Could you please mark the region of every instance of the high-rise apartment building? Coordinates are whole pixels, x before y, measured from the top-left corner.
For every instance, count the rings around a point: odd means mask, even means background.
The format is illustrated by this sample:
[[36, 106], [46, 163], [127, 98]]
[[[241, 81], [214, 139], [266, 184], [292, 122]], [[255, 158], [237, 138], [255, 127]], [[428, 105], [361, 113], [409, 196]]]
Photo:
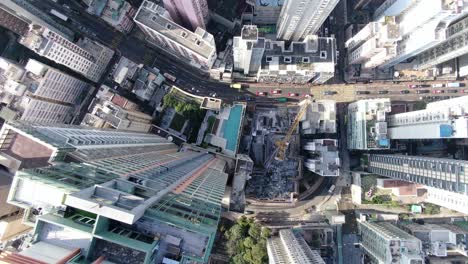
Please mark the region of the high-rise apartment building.
[[311, 249], [304, 239], [300, 234], [295, 232], [291, 229], [283, 229], [279, 231], [279, 236], [274, 237], [267, 239], [267, 249], [269, 261], [270, 264], [290, 263], [293, 264], [307, 263], [320, 264], [324, 264], [325, 262], [321, 257], [319, 252]]
[[338, 147], [338, 141], [333, 139], [313, 139], [315, 140], [306, 143], [303, 148], [310, 156], [305, 160], [304, 166], [309, 170], [321, 176], [335, 176], [335, 177], [340, 175], [340, 161]]
[[415, 0], [397, 16], [400, 36], [401, 39], [397, 42], [396, 54], [391, 59], [384, 62], [380, 67], [387, 68], [419, 54], [424, 51], [433, 47], [439, 43], [445, 40], [446, 36], [445, 32], [450, 22], [456, 19], [466, 13], [466, 4], [462, 1], [428, 0], [424, 1]]
[[263, 38], [258, 36], [258, 30], [257, 26], [253, 25], [244, 25], [241, 32], [241, 36], [237, 36], [233, 38], [233, 52], [234, 70], [241, 72], [245, 75], [256, 75], [261, 65], [261, 60], [263, 56], [265, 49], [265, 38]]
[[253, 24], [258, 25], [271, 25], [276, 24], [280, 15], [282, 8], [284, 4], [285, 0], [247, 0], [246, 2], [252, 6], [252, 12], [253, 10], [252, 16]]
[[393, 263], [400, 264], [423, 264], [424, 260], [422, 252], [422, 244], [420, 240], [388, 222], [359, 222], [359, 232], [361, 236], [361, 246], [365, 253], [371, 257], [376, 263], [383, 264]]
[[207, 71], [212, 67], [216, 59], [216, 48], [213, 35], [199, 27], [193, 32], [181, 26], [172, 20], [168, 12], [162, 7], [152, 2], [145, 0], [140, 7], [134, 19], [137, 24], [145, 33], [147, 37], [147, 41], [156, 46], [174, 55], [182, 61], [202, 70]]
[[386, 149], [390, 148], [390, 141], [387, 134], [387, 121], [386, 117], [387, 113], [391, 112], [391, 106], [390, 99], [386, 98], [384, 99], [368, 99], [355, 102], [348, 105], [347, 122], [347, 143], [349, 149], [360, 150], [371, 150]]
[[207, 0], [163, 0], [164, 7], [169, 13], [172, 19], [177, 23], [181, 25], [194, 31], [198, 28], [206, 29], [209, 17], [209, 12]]
[[427, 69], [436, 65], [450, 60], [468, 53], [468, 18], [463, 18], [463, 19], [449, 26], [445, 32], [446, 38], [443, 42], [434, 47], [427, 50], [423, 52], [417, 56], [416, 67], [419, 70]]
[[[88, 84], [51, 67], [34, 60], [30, 59], [25, 66], [16, 63], [7, 59], [0, 58], [0, 86], [3, 92], [0, 99], [4, 106], [0, 112], [5, 114], [0, 114], [3, 119], [16, 119], [33, 122], [58, 123], [66, 123], [70, 121], [75, 113], [73, 111], [74, 107], [80, 104], [84, 94], [86, 94], [90, 88]], [[13, 112], [14, 116], [7, 116], [5, 112]]]
[[395, 21], [395, 17], [386, 17], [385, 21], [377, 22], [372, 22], [367, 25], [358, 33], [346, 42], [346, 46], [348, 50], [348, 64], [361, 64], [363, 68], [375, 68], [391, 58], [396, 54], [397, 41], [400, 37], [398, 29], [398, 25]]
[[[105, 260], [114, 263], [167, 263], [173, 261], [206, 263], [211, 252], [221, 211], [221, 200], [224, 194], [227, 174], [223, 172], [227, 163], [211, 154], [193, 151], [189, 149], [179, 152], [177, 146], [165, 139], [155, 135], [124, 131], [96, 129], [73, 126], [54, 127], [31, 124], [13, 123], [4, 128], [2, 136], [3, 141], [2, 148], [19, 159], [18, 145], [28, 139], [30, 152], [50, 154], [46, 162], [53, 160], [54, 164], [46, 167], [43, 163], [28, 163], [29, 167], [16, 173], [8, 198], [8, 202], [25, 209], [24, 223], [35, 226], [32, 245], [18, 254], [48, 263], [55, 263], [68, 255], [90, 264], [97, 260]], [[29, 158], [23, 154], [22, 160]]]
[[368, 160], [368, 170], [378, 175], [420, 184], [452, 192], [468, 195], [468, 178], [465, 177], [468, 167], [468, 161], [451, 159], [437, 158], [421, 156], [392, 155], [370, 154]]
[[315, 34], [333, 10], [339, 1], [337, 0], [286, 0], [282, 8], [277, 24], [277, 38], [287, 41], [302, 41], [309, 35]]
[[114, 55], [114, 51], [98, 43], [87, 38], [80, 39], [77, 43], [74, 43], [58, 33], [39, 25], [31, 24], [27, 35], [21, 38], [19, 42], [23, 45], [40, 55], [45, 57], [55, 62], [63, 65], [91, 80], [95, 82], [99, 81], [107, 66]]
[[286, 41], [278, 41], [267, 39], [263, 37], [258, 37], [258, 31], [257, 26], [244, 26], [240, 37], [234, 37], [233, 50], [234, 70], [238, 71], [245, 75], [256, 76], [258, 82], [302, 83], [313, 82], [321, 85], [334, 76], [334, 72], [336, 59], [336, 42], [334, 38], [326, 38], [313, 35], [308, 36], [302, 41], [293, 41], [288, 47]]
[[427, 104], [426, 109], [422, 110], [403, 113], [388, 116], [388, 132], [390, 139], [430, 139], [453, 138], [468, 138], [468, 96], [459, 97], [435, 102]]

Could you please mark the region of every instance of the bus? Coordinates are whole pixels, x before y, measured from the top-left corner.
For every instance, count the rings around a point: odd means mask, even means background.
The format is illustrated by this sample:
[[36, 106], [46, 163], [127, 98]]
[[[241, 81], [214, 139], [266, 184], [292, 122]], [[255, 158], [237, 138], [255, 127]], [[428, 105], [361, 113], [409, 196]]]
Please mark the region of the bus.
[[176, 77], [168, 73], [164, 73], [163, 76], [167, 79], [168, 79], [173, 82], [177, 81], [176, 80]]
[[454, 83], [447, 83], [447, 87], [452, 88], [457, 88], [461, 87], [461, 84], [457, 82], [452, 82]]
[[273, 99], [275, 100], [275, 101], [283, 103], [288, 101], [289, 100], [285, 97], [281, 97]]
[[67, 20], [68, 22], [68, 17], [54, 9], [51, 9], [50, 13], [53, 15], [66, 22]]

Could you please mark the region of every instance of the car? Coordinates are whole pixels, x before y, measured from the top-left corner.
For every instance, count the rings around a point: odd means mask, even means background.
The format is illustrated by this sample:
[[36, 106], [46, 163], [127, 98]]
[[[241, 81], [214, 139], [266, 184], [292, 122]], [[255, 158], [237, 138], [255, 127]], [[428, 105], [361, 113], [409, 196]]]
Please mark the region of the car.
[[288, 93], [288, 96], [291, 97], [296, 97], [300, 95], [297, 93], [290, 93], [292, 92]]
[[444, 90], [433, 90], [432, 93], [437, 94], [445, 93], [444, 92]]
[[279, 89], [274, 89], [276, 90], [272, 90], [272, 94], [280, 94], [283, 92]]
[[407, 86], [410, 88], [423, 88], [430, 87], [430, 85], [426, 84], [411, 84]]
[[401, 90], [400, 93], [403, 94], [408, 94], [411, 92], [408, 90]]
[[464, 89], [462, 92], [464, 93], [468, 93], [468, 89]]
[[258, 91], [256, 92], [257, 96], [267, 96], [267, 92], [264, 92]]
[[370, 94], [370, 92], [368, 91], [356, 91], [355, 94], [357, 95], [361, 95]]
[[421, 94], [430, 93], [430, 90], [416, 90], [417, 95], [418, 94]]
[[458, 93], [458, 90], [456, 89], [451, 89], [446, 91], [448, 92], [446, 93]]
[[314, 97], [314, 95], [312, 94], [303, 94], [303, 97]]
[[324, 91], [323, 94], [326, 95], [334, 95], [338, 93], [335, 91]]
[[432, 84], [432, 87], [435, 88], [441, 88], [445, 86], [445, 84]]
[[386, 90], [382, 90], [377, 92], [379, 93], [377, 94], [387, 94], [390, 92]]

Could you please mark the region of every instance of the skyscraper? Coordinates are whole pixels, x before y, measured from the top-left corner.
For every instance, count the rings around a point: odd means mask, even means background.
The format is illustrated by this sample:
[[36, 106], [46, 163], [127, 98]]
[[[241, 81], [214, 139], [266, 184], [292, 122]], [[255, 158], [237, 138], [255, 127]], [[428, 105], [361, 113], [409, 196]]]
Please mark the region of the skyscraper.
[[282, 8], [277, 24], [277, 38], [288, 41], [297, 41], [304, 40], [308, 35], [315, 34], [333, 10], [339, 1], [337, 0], [286, 0]]
[[135, 23], [146, 33], [148, 42], [174, 55], [182, 61], [202, 70], [207, 71], [212, 67], [216, 59], [216, 48], [213, 35], [199, 27], [193, 32], [181, 26], [173, 21], [170, 17], [169, 13], [161, 6], [149, 1], [145, 0], [140, 7], [134, 19]]
[[183, 26], [190, 29], [194, 31], [199, 27], [205, 29], [208, 22], [209, 12], [207, 0], [163, 0], [164, 6], [169, 13], [172, 19]]
[[258, 30], [257, 26], [253, 25], [244, 25], [241, 32], [241, 37], [237, 36], [233, 38], [233, 52], [234, 70], [239, 71], [246, 75], [252, 74], [256, 75], [261, 65], [261, 60], [263, 56], [265, 49], [265, 38], [259, 38], [258, 34]]
[[426, 109], [391, 115], [388, 118], [388, 133], [390, 139], [430, 139], [453, 138], [468, 138], [468, 96], [459, 97], [435, 102], [427, 104]]
[[88, 79], [93, 81], [98, 82], [114, 54], [114, 51], [99, 43], [87, 38], [80, 39], [77, 43], [72, 42], [60, 33], [52, 31], [48, 28], [35, 24], [31, 24], [28, 33], [20, 39], [20, 43], [38, 54], [67, 67], [76, 72], [81, 74]]
[[387, 222], [359, 222], [359, 232], [361, 236], [361, 245], [363, 250], [377, 263], [381, 264], [388, 263], [411, 264], [424, 264], [422, 254], [422, 244], [420, 240], [395, 226]]
[[188, 149], [179, 152], [177, 146], [169, 141], [156, 135], [70, 126], [55, 127], [16, 123], [9, 125], [2, 148], [16, 149], [6, 142], [18, 141], [18, 134], [37, 144], [28, 146], [30, 153], [45, 147], [49, 148], [53, 153], [49, 159], [54, 161], [53, 165], [34, 164], [16, 173], [7, 202], [25, 209], [24, 223], [35, 226], [33, 246], [19, 253], [47, 263], [55, 263], [68, 254], [90, 263], [100, 258], [115, 263], [161, 263], [174, 260], [206, 263], [211, 252], [221, 211], [221, 200], [224, 194], [227, 175], [224, 171], [226, 162], [211, 154]]
[[270, 264], [288, 263], [295, 264], [306, 263], [321, 264], [325, 264], [325, 262], [321, 257], [319, 252], [311, 249], [304, 239], [301, 234], [295, 232], [291, 229], [283, 229], [279, 231], [279, 236], [270, 238], [267, 241], [267, 249], [269, 261]]
[[[10, 111], [15, 114], [10, 118], [34, 122], [62, 123], [66, 123], [70, 121], [75, 113], [73, 110], [75, 106], [80, 105], [82, 96], [91, 88], [88, 84], [71, 76], [37, 61], [30, 59], [25, 66], [20, 65], [12, 61], [0, 57], [0, 87], [3, 92], [0, 99], [5, 106], [4, 112]], [[7, 120], [8, 115], [2, 117]]]

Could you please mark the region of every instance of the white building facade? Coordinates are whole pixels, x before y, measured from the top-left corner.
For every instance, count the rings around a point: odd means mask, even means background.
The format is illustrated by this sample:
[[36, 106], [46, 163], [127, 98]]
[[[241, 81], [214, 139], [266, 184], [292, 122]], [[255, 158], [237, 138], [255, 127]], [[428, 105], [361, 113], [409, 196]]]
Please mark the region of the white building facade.
[[59, 64], [61, 64], [82, 75], [91, 81], [98, 82], [108, 65], [114, 54], [114, 51], [96, 42], [86, 38], [74, 43], [56, 32], [52, 31], [47, 28], [37, 25], [31, 25], [30, 30], [26, 36], [20, 39], [20, 43], [38, 54], [47, 58]]
[[146, 34], [148, 42], [172, 54], [181, 60], [200, 70], [207, 71], [212, 67], [216, 59], [216, 48], [213, 35], [199, 27], [193, 32], [179, 25], [172, 20], [168, 12], [162, 7], [152, 2], [145, 0], [140, 7], [134, 19], [136, 23]]
[[300, 41], [305, 39], [308, 35], [315, 34], [333, 10], [339, 1], [337, 0], [286, 0], [283, 5], [277, 24], [277, 38], [287, 41]]
[[[39, 62], [31, 59], [23, 66], [2, 58], [0, 58], [0, 75], [5, 79], [0, 84], [2, 91], [0, 99], [7, 109], [14, 111], [16, 116], [11, 118], [33, 122], [66, 123], [70, 121], [74, 114], [73, 110], [75, 106], [79, 105], [91, 86], [84, 82]], [[10, 119], [3, 116], [4, 119]]]
[[427, 104], [426, 109], [388, 116], [388, 131], [390, 139], [430, 139], [453, 138], [468, 138], [468, 96], [459, 97]]
[[363, 150], [371, 150], [386, 149], [390, 148], [390, 142], [387, 133], [387, 121], [386, 117], [387, 113], [391, 112], [391, 108], [390, 99], [386, 98], [380, 99], [370, 99], [357, 101], [348, 105], [347, 124], [348, 149]]
[[300, 234], [296, 233], [291, 229], [284, 229], [279, 231], [279, 236], [270, 238], [267, 241], [267, 249], [269, 261], [270, 264], [278, 264], [285, 263], [298, 264], [302, 263], [325, 264], [324, 260], [323, 260], [318, 252], [311, 249], [304, 239]]

